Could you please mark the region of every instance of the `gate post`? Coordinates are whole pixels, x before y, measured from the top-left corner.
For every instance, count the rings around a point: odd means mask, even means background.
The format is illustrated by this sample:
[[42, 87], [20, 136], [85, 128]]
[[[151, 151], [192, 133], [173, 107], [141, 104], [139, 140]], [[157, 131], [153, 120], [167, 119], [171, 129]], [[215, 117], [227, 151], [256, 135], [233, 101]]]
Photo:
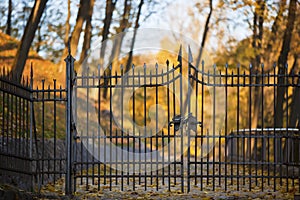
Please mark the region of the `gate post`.
[[71, 122], [72, 116], [72, 92], [73, 88], [74, 70], [74, 64], [75, 60], [72, 56], [70, 50], [70, 46], [69, 49], [69, 53], [65, 60], [66, 64], [66, 168], [65, 189], [65, 195], [72, 195], [72, 185], [73, 187], [72, 178], [72, 128], [72, 120]]

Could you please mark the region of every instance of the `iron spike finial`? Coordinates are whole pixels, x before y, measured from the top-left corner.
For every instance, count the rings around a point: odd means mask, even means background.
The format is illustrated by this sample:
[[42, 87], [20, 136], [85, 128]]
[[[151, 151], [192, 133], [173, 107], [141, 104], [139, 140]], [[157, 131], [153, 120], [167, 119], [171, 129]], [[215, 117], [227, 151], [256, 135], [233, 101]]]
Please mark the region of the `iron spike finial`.
[[2, 69], [2, 76], [5, 76], [6, 74], [6, 69], [5, 65]]
[[32, 80], [33, 76], [33, 63], [31, 61], [30, 72], [30, 77]]
[[71, 46], [70, 41], [71, 43], [71, 36], [69, 36], [68, 43], [67, 42], [68, 48], [68, 55], [71, 55]]
[[166, 65], [169, 66], [169, 60], [167, 58], [166, 63]]
[[188, 49], [188, 62], [191, 63], [193, 62], [193, 59], [192, 52], [189, 44]]
[[179, 62], [183, 61], [182, 60], [182, 45], [180, 45], [180, 47], [177, 60]]

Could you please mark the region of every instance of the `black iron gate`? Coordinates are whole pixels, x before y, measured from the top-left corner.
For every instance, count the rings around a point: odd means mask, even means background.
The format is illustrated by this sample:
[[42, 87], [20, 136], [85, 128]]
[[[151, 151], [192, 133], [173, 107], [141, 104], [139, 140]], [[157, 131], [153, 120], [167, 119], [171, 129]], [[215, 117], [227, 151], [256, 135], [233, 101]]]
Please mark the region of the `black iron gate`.
[[[68, 116], [67, 120], [68, 150], [66, 189], [67, 193], [72, 193], [78, 187], [89, 189], [92, 185], [98, 189], [102, 187], [111, 189], [116, 187], [124, 190], [142, 187], [146, 190], [154, 187], [156, 191], [167, 186], [170, 191], [179, 187], [182, 192], [194, 189], [206, 190], [210, 189], [238, 190], [245, 188], [252, 190], [253, 186], [263, 189], [270, 186], [275, 190], [282, 186], [298, 186], [300, 174], [299, 165], [299, 128], [288, 126], [289, 116], [289, 87], [299, 91], [299, 74], [278, 74], [275, 67], [265, 73], [263, 65], [260, 73], [254, 73], [251, 67], [242, 70], [240, 66], [232, 67], [227, 65], [223, 67], [207, 66], [202, 62], [200, 67], [194, 66], [190, 49], [186, 67], [184, 67], [181, 49], [178, 55], [178, 64], [171, 66], [168, 60], [165, 66], [133, 66], [128, 72], [121, 67], [112, 74], [112, 67], [102, 73], [100, 67], [95, 68], [89, 67], [75, 78], [72, 69], [74, 58], [69, 57], [67, 84], [68, 96]], [[275, 128], [275, 103], [277, 86], [286, 88], [285, 101], [286, 111], [285, 128]], [[258, 123], [260, 128], [252, 127], [254, 93], [258, 89], [261, 93]], [[277, 80], [283, 77], [285, 81], [281, 86]], [[266, 94], [269, 98], [265, 99]]]
[[[88, 188], [90, 184], [95, 184], [99, 188], [108, 184], [110, 189], [114, 186], [120, 186], [120, 190], [124, 190], [124, 185], [130, 185], [134, 190], [137, 185], [142, 185], [146, 189], [155, 184], [157, 189], [162, 185], [168, 184], [170, 191], [172, 185], [181, 184], [181, 190], [184, 190], [184, 147], [183, 126], [184, 116], [182, 112], [183, 93], [182, 74], [182, 58], [179, 54], [177, 66], [172, 65], [167, 61], [165, 68], [159, 68], [157, 64], [151, 68], [146, 65], [139, 67], [133, 65], [129, 72], [125, 72], [123, 68], [114, 74], [100, 73], [100, 68], [93, 72], [89, 67], [83, 76], [76, 76], [76, 83], [74, 87], [74, 119], [76, 126], [75, 139], [73, 143], [75, 155], [72, 165], [74, 169], [74, 186], [83, 184]], [[105, 89], [109, 97], [107, 101], [103, 95]], [[79, 161], [77, 153], [82, 154]]]

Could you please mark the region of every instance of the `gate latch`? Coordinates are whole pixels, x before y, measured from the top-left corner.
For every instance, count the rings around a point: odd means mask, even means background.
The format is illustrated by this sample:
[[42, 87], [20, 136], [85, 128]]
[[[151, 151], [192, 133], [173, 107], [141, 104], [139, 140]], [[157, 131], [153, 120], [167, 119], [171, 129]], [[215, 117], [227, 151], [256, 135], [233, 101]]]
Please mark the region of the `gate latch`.
[[196, 117], [191, 114], [193, 113], [189, 113], [188, 116], [184, 117], [180, 116], [182, 115], [177, 115], [172, 118], [172, 121], [169, 122], [169, 126], [172, 127], [172, 124], [174, 124], [174, 128], [176, 132], [177, 131], [180, 129], [180, 125], [182, 125], [187, 124], [188, 129], [191, 130], [196, 131], [198, 124], [201, 128], [202, 126], [202, 122], [198, 121], [197, 121]]
[[181, 115], [177, 115], [172, 118], [172, 121], [169, 122], [169, 125], [171, 128], [173, 123], [174, 125], [175, 132], [179, 130], [182, 119]]

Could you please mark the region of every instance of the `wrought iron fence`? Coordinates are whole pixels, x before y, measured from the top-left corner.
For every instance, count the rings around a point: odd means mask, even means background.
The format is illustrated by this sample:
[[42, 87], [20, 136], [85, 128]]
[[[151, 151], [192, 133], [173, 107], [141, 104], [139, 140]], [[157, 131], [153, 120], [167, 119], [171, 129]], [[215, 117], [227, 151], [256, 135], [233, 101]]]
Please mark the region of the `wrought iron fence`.
[[[1, 128], [0, 149], [1, 163], [0, 167], [1, 171], [1, 179], [12, 184], [13, 183], [24, 189], [31, 190], [35, 188], [40, 189], [41, 185], [51, 182], [54, 182], [65, 174], [65, 162], [66, 158], [65, 151], [65, 126], [64, 122], [66, 95], [66, 90], [61, 87], [57, 87], [56, 80], [53, 80], [53, 85], [45, 86], [45, 80], [40, 85], [41, 88], [33, 88], [34, 77], [32, 67], [31, 70], [31, 75], [28, 80], [23, 80], [22, 84], [14, 84], [7, 72], [4, 69], [0, 79], [1, 113]], [[58, 117], [64, 117], [59, 119]]]
[[[100, 67], [88, 68], [77, 76], [74, 71], [74, 59], [70, 54], [66, 60], [67, 65], [66, 88], [58, 87], [54, 79], [52, 87], [45, 87], [45, 83], [41, 82], [41, 88], [33, 89], [33, 71], [29, 80], [24, 82], [23, 86], [11, 83], [4, 71], [0, 79], [1, 115], [0, 125], [1, 129], [0, 150], [1, 165], [0, 169], [3, 176], [10, 172], [11, 177], [16, 174], [26, 175], [31, 178], [33, 184], [41, 185], [61, 178], [65, 183], [66, 194], [71, 194], [83, 185], [87, 190], [92, 185], [98, 189], [103, 188], [126, 190], [141, 187], [147, 190], [154, 188], [158, 190], [165, 187], [171, 191], [178, 187], [184, 192], [211, 189], [238, 190], [245, 189], [252, 190], [253, 186], [276, 190], [282, 187], [299, 189], [300, 166], [299, 127], [299, 109], [296, 105], [299, 98], [300, 82], [300, 74], [286, 68], [279, 73], [277, 67], [255, 67], [206, 66], [203, 61], [200, 67], [193, 65], [191, 51], [185, 61], [180, 50], [177, 63], [172, 66], [168, 60], [165, 66], [134, 66], [128, 71], [122, 68], [114, 69], [110, 67], [102, 73]], [[276, 126], [276, 105], [278, 97], [278, 88], [285, 89], [282, 98], [283, 105], [282, 126]]]

